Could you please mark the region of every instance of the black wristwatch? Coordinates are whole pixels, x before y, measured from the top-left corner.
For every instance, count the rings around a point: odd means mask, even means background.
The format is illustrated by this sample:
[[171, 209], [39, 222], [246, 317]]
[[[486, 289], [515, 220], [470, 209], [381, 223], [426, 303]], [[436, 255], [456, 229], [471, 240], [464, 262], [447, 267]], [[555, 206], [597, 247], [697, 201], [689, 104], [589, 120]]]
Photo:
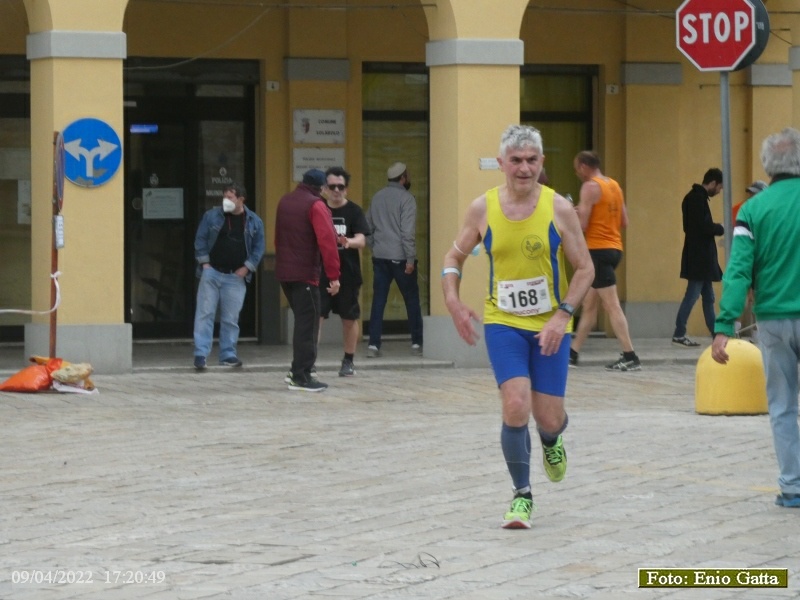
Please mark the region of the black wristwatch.
[[562, 310], [571, 316], [575, 315], [574, 314], [575, 308], [571, 305], [565, 302], [563, 302], [558, 305], [558, 309]]

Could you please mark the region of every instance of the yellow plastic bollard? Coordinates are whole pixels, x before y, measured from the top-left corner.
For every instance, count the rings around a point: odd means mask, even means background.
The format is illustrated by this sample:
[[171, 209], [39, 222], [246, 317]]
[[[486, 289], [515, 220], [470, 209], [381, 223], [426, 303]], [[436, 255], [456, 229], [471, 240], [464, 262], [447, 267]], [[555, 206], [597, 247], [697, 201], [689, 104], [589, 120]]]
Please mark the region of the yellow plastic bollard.
[[766, 392], [766, 385], [761, 352], [753, 343], [739, 339], [729, 339], [726, 349], [731, 359], [723, 366], [712, 359], [710, 346], [701, 355], [696, 366], [696, 410], [697, 414], [718, 415], [747, 415], [764, 414], [768, 412]]

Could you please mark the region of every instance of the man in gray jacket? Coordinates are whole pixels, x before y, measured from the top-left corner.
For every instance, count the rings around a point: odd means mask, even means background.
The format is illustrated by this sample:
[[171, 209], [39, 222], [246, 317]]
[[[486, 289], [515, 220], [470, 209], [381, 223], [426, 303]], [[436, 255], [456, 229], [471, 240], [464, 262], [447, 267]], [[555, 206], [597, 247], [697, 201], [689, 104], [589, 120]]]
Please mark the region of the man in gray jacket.
[[377, 192], [372, 199], [367, 216], [367, 220], [371, 234], [368, 238], [368, 244], [372, 248], [373, 278], [373, 298], [369, 326], [369, 343], [367, 351], [368, 358], [381, 356], [381, 340], [384, 311], [392, 281], [396, 282], [405, 302], [412, 342], [411, 354], [422, 355], [423, 329], [418, 282], [415, 238], [416, 228], [416, 199], [408, 192], [411, 182], [406, 164], [396, 162], [387, 169], [388, 185]]

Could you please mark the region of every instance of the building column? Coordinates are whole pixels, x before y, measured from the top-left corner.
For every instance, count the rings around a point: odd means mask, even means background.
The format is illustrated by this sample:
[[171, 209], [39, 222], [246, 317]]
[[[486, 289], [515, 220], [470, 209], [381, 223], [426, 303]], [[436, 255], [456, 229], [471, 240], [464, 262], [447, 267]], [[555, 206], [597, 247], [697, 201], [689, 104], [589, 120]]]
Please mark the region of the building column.
[[[674, 210], [669, 207], [657, 207], [641, 200], [652, 196], [654, 190], [669, 189], [675, 174], [674, 169], [664, 168], [664, 154], [680, 155], [682, 115], [678, 109], [683, 79], [682, 65], [678, 63], [627, 62], [622, 64], [621, 77], [627, 107], [646, 107], [646, 109], [626, 110], [624, 127], [626, 155], [638, 158], [625, 164], [625, 195], [630, 222], [637, 225], [625, 229], [625, 249], [626, 263], [625, 274], [626, 292], [625, 311], [630, 330], [637, 337], [670, 337], [674, 329], [674, 323], [683, 289], [676, 301], [664, 301], [663, 273], [678, 273], [684, 232], [659, 226], [665, 211]], [[665, 150], [653, 151], [653, 138], [654, 122], [658, 124], [658, 147]], [[665, 250], [655, 254], [650, 251], [654, 246]], [[676, 198], [677, 205], [680, 212], [680, 198]]]
[[789, 67], [791, 72], [792, 82], [792, 118], [791, 125], [796, 128], [800, 128], [800, 46], [794, 46], [789, 49]]
[[[31, 64], [31, 80], [32, 262], [31, 274], [32, 308], [38, 311], [49, 310], [51, 285], [53, 135], [78, 119], [89, 117], [105, 122], [123, 139], [123, 89], [122, 62], [126, 55], [126, 38], [122, 26], [127, 0], [77, 0], [67, 3], [54, 0], [24, 0], [30, 29], [27, 41], [27, 56]], [[59, 252], [61, 302], [57, 314], [57, 355], [71, 362], [90, 362], [99, 373], [128, 373], [132, 366], [132, 344], [131, 327], [124, 319], [124, 241], [123, 168], [121, 163], [117, 174], [99, 187], [82, 187], [65, 181], [63, 210], [65, 245]], [[48, 355], [49, 349], [50, 317], [43, 314], [25, 326], [25, 354]]]
[[[489, 364], [482, 342], [477, 348], [469, 347], [459, 338], [443, 300], [439, 283], [442, 260], [459, 231], [467, 208], [472, 201], [487, 190], [505, 181], [496, 164], [501, 134], [509, 124], [518, 123], [520, 116], [520, 67], [524, 62], [524, 44], [518, 37], [528, 0], [474, 0], [466, 3], [456, 0], [439, 0], [436, 7], [425, 8], [431, 40], [426, 47], [426, 62], [430, 70], [430, 221], [437, 224], [437, 231], [431, 235], [431, 287], [430, 316], [424, 318], [425, 357], [453, 359], [460, 366], [481, 366]], [[483, 255], [467, 259], [460, 297], [481, 315], [488, 276], [488, 262]]]
[[[787, 63], [755, 63], [748, 68], [747, 79], [750, 107], [747, 115], [749, 122], [745, 123], [746, 139], [745, 153], [747, 172], [744, 179], [746, 185], [755, 180], [767, 180], [760, 158], [761, 144], [766, 136], [782, 129], [793, 122], [793, 106], [785, 101], [787, 96], [786, 91], [792, 88], [793, 73]], [[742, 200], [744, 190], [734, 189], [734, 205]], [[800, 64], [796, 68], [800, 69]]]
[[792, 16], [788, 18], [792, 45], [788, 51], [788, 63], [791, 74], [792, 84], [792, 101], [791, 106], [792, 110], [790, 127], [800, 128], [800, 17]]

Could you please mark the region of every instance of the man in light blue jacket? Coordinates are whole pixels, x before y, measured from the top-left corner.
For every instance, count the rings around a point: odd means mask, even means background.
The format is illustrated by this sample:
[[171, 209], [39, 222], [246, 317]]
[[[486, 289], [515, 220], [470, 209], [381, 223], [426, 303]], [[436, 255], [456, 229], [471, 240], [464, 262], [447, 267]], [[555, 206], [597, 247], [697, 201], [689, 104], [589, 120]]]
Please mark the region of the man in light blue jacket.
[[242, 363], [237, 356], [237, 345], [239, 334], [239, 317], [246, 294], [246, 284], [251, 281], [265, 250], [265, 239], [263, 222], [256, 214], [245, 206], [246, 192], [245, 187], [233, 184], [224, 189], [222, 205], [209, 210], [204, 214], [195, 237], [195, 257], [198, 263], [197, 272], [200, 282], [198, 287], [194, 328], [194, 367], [199, 371], [206, 370], [206, 362], [212, 346], [215, 317], [218, 306], [220, 310], [219, 361], [222, 366], [241, 367]]

